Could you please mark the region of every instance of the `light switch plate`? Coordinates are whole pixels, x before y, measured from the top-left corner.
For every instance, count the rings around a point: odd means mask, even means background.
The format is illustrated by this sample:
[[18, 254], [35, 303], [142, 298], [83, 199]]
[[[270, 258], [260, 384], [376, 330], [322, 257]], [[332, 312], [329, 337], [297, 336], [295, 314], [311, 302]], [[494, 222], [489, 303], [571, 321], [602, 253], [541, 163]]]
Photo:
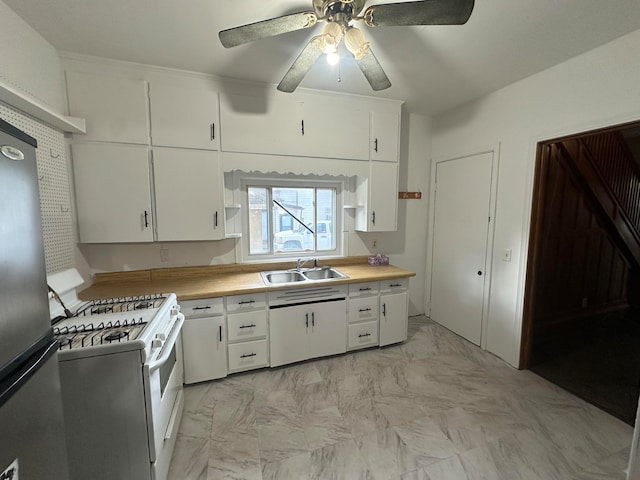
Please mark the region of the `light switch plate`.
[[511, 262], [512, 254], [512, 250], [510, 249], [505, 249], [504, 251], [502, 260], [506, 262]]

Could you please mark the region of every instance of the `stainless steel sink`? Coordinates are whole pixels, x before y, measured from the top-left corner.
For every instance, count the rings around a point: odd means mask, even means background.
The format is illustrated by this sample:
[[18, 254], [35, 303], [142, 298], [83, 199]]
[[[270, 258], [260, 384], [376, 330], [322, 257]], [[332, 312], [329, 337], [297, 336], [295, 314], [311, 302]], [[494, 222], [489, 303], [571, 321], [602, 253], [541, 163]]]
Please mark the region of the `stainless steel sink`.
[[300, 284], [301, 282], [308, 283], [312, 283], [318, 281], [343, 279], [348, 277], [334, 268], [323, 267], [325, 268], [319, 268], [296, 270], [283, 270], [260, 272], [261, 277], [266, 285]]
[[260, 272], [264, 282], [268, 285], [282, 284], [300, 282], [307, 280], [300, 272], [294, 271], [275, 271], [271, 272]]
[[344, 274], [332, 268], [319, 268], [321, 269], [306, 270], [301, 273], [309, 280], [318, 280], [337, 279], [348, 278]]

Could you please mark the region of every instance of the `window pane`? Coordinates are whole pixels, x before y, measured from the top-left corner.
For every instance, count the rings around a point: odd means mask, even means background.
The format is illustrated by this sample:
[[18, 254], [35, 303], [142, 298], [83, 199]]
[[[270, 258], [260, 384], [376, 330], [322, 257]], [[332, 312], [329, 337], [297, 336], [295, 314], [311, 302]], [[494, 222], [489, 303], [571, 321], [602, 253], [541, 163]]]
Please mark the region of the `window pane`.
[[268, 204], [269, 200], [268, 189], [263, 187], [248, 187], [249, 221], [249, 254], [270, 254], [269, 243]]
[[315, 252], [315, 236], [313, 232], [315, 220], [314, 197], [314, 188], [301, 188], [273, 187], [271, 190], [273, 195], [272, 210], [273, 238], [273, 253]]
[[317, 251], [336, 250], [335, 216], [336, 208], [336, 189], [325, 189], [317, 188], [317, 226], [316, 230], [317, 240]]

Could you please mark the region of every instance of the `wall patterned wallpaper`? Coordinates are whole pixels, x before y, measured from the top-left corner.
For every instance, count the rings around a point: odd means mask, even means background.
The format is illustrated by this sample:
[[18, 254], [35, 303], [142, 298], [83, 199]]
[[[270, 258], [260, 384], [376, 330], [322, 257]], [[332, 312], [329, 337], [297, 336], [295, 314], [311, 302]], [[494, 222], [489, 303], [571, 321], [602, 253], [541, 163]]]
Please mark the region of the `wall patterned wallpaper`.
[[42, 222], [46, 265], [46, 269], [48, 274], [74, 267], [75, 263], [74, 251], [75, 241], [71, 203], [70, 181], [64, 133], [41, 122], [5, 104], [0, 102], [0, 117], [37, 140], [38, 146], [36, 153]]

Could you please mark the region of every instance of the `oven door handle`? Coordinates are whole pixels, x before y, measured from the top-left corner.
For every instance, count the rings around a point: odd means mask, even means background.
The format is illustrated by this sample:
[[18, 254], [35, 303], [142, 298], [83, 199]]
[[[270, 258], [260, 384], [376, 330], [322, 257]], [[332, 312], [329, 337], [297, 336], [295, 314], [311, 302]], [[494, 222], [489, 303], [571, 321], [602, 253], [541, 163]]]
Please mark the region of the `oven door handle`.
[[162, 353], [159, 358], [154, 361], [150, 362], [148, 365], [149, 372], [152, 372], [157, 369], [161, 367], [168, 359], [170, 355], [180, 333], [185, 320], [184, 314], [179, 313], [175, 323], [174, 327], [170, 336], [163, 344], [161, 348]]

